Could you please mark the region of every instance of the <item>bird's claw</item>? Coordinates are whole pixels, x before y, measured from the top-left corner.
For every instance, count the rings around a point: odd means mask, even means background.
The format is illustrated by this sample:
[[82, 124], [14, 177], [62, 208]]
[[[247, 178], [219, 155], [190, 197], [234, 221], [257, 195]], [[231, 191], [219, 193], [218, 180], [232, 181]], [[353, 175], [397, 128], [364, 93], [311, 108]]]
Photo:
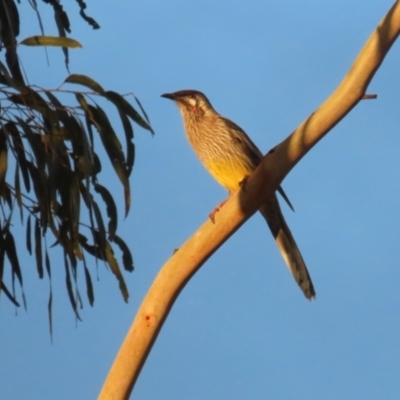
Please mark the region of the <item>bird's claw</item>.
[[219, 211], [222, 207], [225, 204], [226, 200], [222, 202], [216, 207], [215, 208], [209, 215], [210, 220], [215, 224], [215, 216], [218, 211], [219, 213]]
[[248, 175], [244, 177], [239, 183], [240, 188], [245, 192], [246, 190], [245, 188], [247, 180], [248, 180], [249, 176]]

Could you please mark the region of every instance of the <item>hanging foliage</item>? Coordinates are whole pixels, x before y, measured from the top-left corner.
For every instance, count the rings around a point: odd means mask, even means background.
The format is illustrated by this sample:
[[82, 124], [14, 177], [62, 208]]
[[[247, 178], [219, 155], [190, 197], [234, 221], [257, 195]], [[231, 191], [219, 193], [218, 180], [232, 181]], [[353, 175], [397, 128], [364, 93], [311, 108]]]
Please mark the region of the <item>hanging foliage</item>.
[[[50, 327], [52, 303], [51, 270], [60, 267], [60, 262], [51, 260], [48, 247], [60, 247], [65, 271], [67, 293], [77, 319], [82, 302], [77, 282], [78, 271], [80, 267], [85, 278], [87, 298], [92, 306], [94, 301], [94, 292], [88, 259], [102, 260], [116, 277], [123, 298], [126, 302], [129, 296], [122, 272], [121, 264], [125, 271], [133, 271], [133, 259], [127, 244], [117, 233], [118, 222], [117, 207], [112, 193], [100, 179], [100, 173], [105, 163], [112, 167], [123, 189], [126, 216], [131, 206], [131, 191], [129, 181], [135, 159], [134, 134], [134, 123], [153, 133], [149, 120], [137, 98], [133, 95], [123, 96], [111, 90], [106, 90], [91, 77], [75, 74], [69, 75], [62, 86], [54, 90], [45, 89], [26, 84], [23, 78], [17, 53], [18, 45], [16, 38], [19, 32], [19, 16], [17, 6], [13, 0], [0, 0], [0, 49], [5, 51], [5, 63], [0, 62], [0, 291], [16, 306], [26, 303], [24, 292], [23, 273], [15, 243], [15, 213], [26, 230], [24, 242], [27, 251], [35, 261], [39, 279], [47, 275], [50, 282], [50, 291], [48, 304]], [[56, 25], [59, 31], [59, 37], [40, 35], [24, 39], [18, 44], [33, 46], [60, 46], [63, 50], [68, 68], [68, 49], [81, 47], [79, 42], [65, 35], [70, 32], [68, 17], [59, 1], [43, 0], [54, 8]], [[119, 115], [122, 129], [115, 129], [105, 109], [99, 105], [104, 103], [106, 99]], [[81, 16], [94, 28], [99, 27], [96, 21], [85, 14], [86, 3], [78, 1]], [[42, 33], [43, 27], [35, 0], [29, 0], [37, 14]], [[114, 253], [115, 246], [120, 250], [122, 265]], [[99, 151], [104, 152], [109, 159], [100, 161]], [[5, 282], [6, 271], [11, 280]]]

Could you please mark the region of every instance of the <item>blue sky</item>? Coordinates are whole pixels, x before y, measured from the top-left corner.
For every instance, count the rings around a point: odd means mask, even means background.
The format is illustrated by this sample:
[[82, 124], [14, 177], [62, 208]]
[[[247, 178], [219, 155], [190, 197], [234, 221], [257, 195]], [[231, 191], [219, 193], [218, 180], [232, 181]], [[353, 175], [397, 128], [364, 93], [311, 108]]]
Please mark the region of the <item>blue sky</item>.
[[[136, 94], [146, 109], [156, 133], [153, 138], [142, 129], [135, 129], [136, 159], [132, 179], [132, 213], [118, 227], [134, 255], [136, 272], [125, 275], [131, 295], [128, 305], [124, 303], [112, 274], [100, 265], [95, 286], [95, 305], [92, 309], [85, 300], [82, 323], [76, 324], [64, 287], [64, 271], [56, 251], [52, 252], [54, 296], [54, 344], [49, 341], [47, 317], [48, 281], [38, 279], [33, 258], [22, 256], [28, 311], [17, 312], [3, 296], [0, 307], [1, 339], [0, 385], [4, 399], [95, 399], [142, 299], [162, 264], [204, 221], [212, 209], [227, 195], [201, 166], [186, 141], [179, 111], [159, 94], [182, 89], [203, 90], [219, 112], [242, 126], [264, 153], [282, 140], [336, 88], [375, 26], [391, 6], [393, 1], [370, 2], [331, 0], [301, 2], [295, 1], [141, 1], [129, 2], [87, 2], [88, 12], [102, 25], [100, 31], [92, 31], [76, 14], [75, 1], [68, 5], [72, 24], [72, 36], [83, 44], [83, 49], [70, 52], [70, 72], [90, 75], [108, 89]], [[325, 138], [287, 176], [283, 185], [297, 212], [293, 213], [283, 204], [282, 209], [306, 261], [317, 292], [317, 301], [307, 302], [289, 274], [263, 219], [256, 214], [204, 265], [180, 295], [144, 367], [133, 394], [132, 399], [397, 399], [400, 394], [400, 320], [399, 201], [400, 149], [399, 84], [400, 44], [395, 44], [367, 90], [378, 95], [377, 101], [363, 101]], [[50, 67], [41, 48], [20, 48], [20, 55], [31, 82], [46, 87], [58, 87], [67, 75], [60, 50], [49, 49]], [[19, 39], [40, 33], [34, 15], [25, 3], [20, 6], [24, 25]], [[123, 215], [123, 193], [111, 169], [104, 160], [104, 179], [113, 191]], [[42, 2], [38, 2], [44, 18], [46, 34], [57, 33]], [[96, 277], [94, 262], [90, 267]]]

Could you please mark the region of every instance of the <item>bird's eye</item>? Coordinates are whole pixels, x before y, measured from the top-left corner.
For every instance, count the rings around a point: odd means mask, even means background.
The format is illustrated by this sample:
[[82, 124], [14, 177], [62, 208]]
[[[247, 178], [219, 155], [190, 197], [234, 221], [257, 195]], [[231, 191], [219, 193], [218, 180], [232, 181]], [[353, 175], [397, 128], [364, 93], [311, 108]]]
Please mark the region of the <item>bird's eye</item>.
[[188, 97], [192, 99], [196, 99], [195, 98], [194, 94], [189, 94]]

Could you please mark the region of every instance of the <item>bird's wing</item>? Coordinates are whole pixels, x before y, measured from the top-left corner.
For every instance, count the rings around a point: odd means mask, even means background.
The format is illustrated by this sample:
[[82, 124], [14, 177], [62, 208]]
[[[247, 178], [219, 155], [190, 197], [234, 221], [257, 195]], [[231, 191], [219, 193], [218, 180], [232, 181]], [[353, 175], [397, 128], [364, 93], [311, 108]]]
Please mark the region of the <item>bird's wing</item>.
[[261, 152], [258, 148], [244, 131], [244, 130], [237, 125], [232, 121], [226, 118], [221, 117], [230, 134], [232, 141], [237, 145], [239, 145], [246, 155], [251, 162], [253, 170], [257, 167], [261, 160], [263, 156]]
[[294, 208], [291, 203], [289, 199], [284, 191], [280, 185], [277, 190], [282, 197], [288, 205], [293, 212], [295, 211]]
[[[241, 147], [241, 148], [246, 154], [251, 162], [253, 169], [255, 169], [259, 164], [263, 156], [261, 152], [258, 148], [244, 131], [237, 125], [232, 121], [226, 118], [221, 117], [225, 125], [228, 129], [230, 133], [232, 139], [235, 143]], [[277, 190], [288, 205], [293, 212], [294, 208], [286, 194], [280, 186]]]

